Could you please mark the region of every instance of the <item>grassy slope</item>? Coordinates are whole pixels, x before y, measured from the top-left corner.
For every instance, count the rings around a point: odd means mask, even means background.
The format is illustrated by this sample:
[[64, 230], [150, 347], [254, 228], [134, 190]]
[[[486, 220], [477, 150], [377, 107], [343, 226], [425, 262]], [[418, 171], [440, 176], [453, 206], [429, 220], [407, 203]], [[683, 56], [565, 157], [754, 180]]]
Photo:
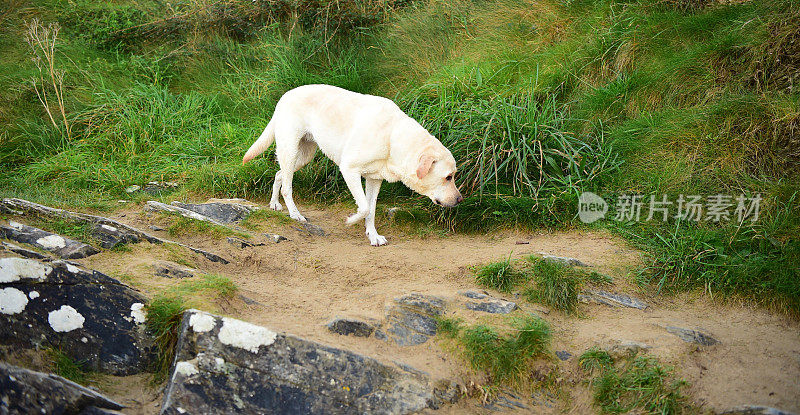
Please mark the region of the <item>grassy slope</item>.
[[[121, 197], [126, 186], [153, 180], [181, 180], [190, 192], [261, 199], [269, 193], [275, 165], [269, 156], [242, 167], [239, 158], [267, 122], [273, 105], [284, 90], [307, 83], [330, 83], [358, 91], [390, 96], [452, 149], [460, 163], [460, 183], [469, 197], [459, 209], [439, 212], [417, 197], [408, 206], [450, 229], [469, 230], [513, 224], [528, 226], [577, 226], [574, 216], [578, 193], [591, 189], [612, 200], [626, 191], [650, 195], [762, 193], [762, 216], [757, 224], [605, 224], [653, 253], [641, 279], [663, 289], [701, 287], [710, 292], [736, 293], [796, 314], [800, 309], [798, 177], [800, 97], [792, 87], [798, 81], [800, 6], [789, 0], [691, 7], [705, 2], [674, 0], [660, 3], [629, 1], [471, 1], [298, 3], [295, 12], [269, 1], [177, 2], [169, 10], [159, 2], [128, 0], [109, 3], [18, 0], [0, 13], [0, 159], [2, 192], [60, 204], [89, 205]], [[65, 107], [72, 126], [71, 140], [50, 123], [28, 79], [37, 73], [24, 40], [25, 22], [34, 17], [62, 23], [56, 63], [64, 72]], [[296, 189], [309, 199], [346, 193], [332, 164], [322, 159], [302, 171]], [[382, 199], [409, 195], [400, 185], [386, 186]]]

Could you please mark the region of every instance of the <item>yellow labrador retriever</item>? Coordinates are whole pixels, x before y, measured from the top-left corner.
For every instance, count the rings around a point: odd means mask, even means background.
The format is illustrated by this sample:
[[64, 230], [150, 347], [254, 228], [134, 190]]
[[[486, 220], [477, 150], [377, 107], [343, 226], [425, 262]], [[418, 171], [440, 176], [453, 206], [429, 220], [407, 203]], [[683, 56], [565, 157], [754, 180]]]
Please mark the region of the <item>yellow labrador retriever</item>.
[[[295, 172], [312, 160], [318, 148], [337, 165], [357, 204], [358, 212], [348, 217], [347, 224], [353, 224], [365, 218], [366, 234], [372, 246], [385, 245], [386, 239], [377, 233], [374, 225], [376, 201], [382, 181], [394, 182], [400, 181], [414, 191], [429, 197], [437, 205], [452, 207], [464, 200], [455, 184], [456, 163], [450, 151], [417, 122], [408, 116], [391, 100], [381, 97], [362, 94], [327, 85], [307, 85], [290, 90], [283, 95], [277, 104], [272, 118], [261, 135], [249, 149], [243, 159], [245, 163], [262, 153], [275, 141], [277, 158], [280, 168], [275, 177], [270, 204], [271, 209], [280, 210], [279, 191], [283, 196], [290, 217], [299, 221], [306, 220], [299, 212], [292, 198], [292, 179]], [[366, 192], [362, 186], [361, 177], [365, 178]]]

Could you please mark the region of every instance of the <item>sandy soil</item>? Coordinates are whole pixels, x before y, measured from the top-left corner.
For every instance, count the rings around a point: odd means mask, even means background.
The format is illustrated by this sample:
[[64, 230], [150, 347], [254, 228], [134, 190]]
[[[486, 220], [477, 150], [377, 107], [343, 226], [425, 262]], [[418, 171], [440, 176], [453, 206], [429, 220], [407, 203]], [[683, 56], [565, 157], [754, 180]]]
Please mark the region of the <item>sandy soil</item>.
[[[294, 224], [268, 220], [261, 231], [281, 234], [291, 239], [275, 245], [260, 233], [253, 232], [253, 241], [267, 243], [263, 246], [239, 249], [220, 239], [202, 235], [171, 237], [161, 230], [151, 233], [191, 244], [231, 259], [230, 265], [217, 264], [187, 250], [144, 243], [133, 245], [130, 252], [105, 252], [80, 261], [87, 266], [118, 277], [151, 296], [177, 281], [152, 275], [151, 263], [158, 258], [189, 263], [202, 272], [226, 275], [238, 285], [241, 295], [256, 302], [248, 305], [242, 298], [208, 305], [214, 311], [327, 344], [345, 348], [388, 362], [405, 363], [428, 373], [434, 378], [451, 378], [464, 383], [480, 378], [466, 370], [463, 362], [434, 341], [412, 347], [401, 347], [376, 340], [341, 336], [329, 333], [323, 325], [335, 316], [382, 318], [385, 305], [393, 298], [413, 291], [455, 299], [459, 290], [476, 288], [469, 266], [508, 257], [516, 258], [540, 252], [575, 257], [616, 279], [612, 291], [627, 293], [649, 302], [647, 310], [620, 309], [599, 305], [582, 305], [579, 317], [569, 317], [510, 295], [492, 294], [519, 302], [522, 310], [541, 314], [554, 328], [553, 350], [566, 350], [576, 356], [593, 345], [623, 340], [640, 341], [653, 347], [649, 352], [671, 365], [692, 385], [687, 390], [691, 400], [705, 408], [717, 411], [741, 404], [760, 404], [800, 413], [800, 323], [744, 306], [721, 305], [694, 294], [652, 298], [638, 292], [628, 281], [641, 260], [640, 253], [608, 234], [590, 232], [532, 233], [505, 231], [482, 235], [423, 236], [415, 229], [389, 226], [379, 220], [378, 228], [389, 240], [388, 246], [370, 247], [361, 226], [345, 227], [344, 219], [350, 211], [341, 206], [301, 210], [311, 222], [323, 227], [329, 235], [315, 237], [294, 228]], [[137, 378], [126, 378], [116, 385], [106, 377], [106, 384], [98, 387], [132, 407], [129, 413], [156, 413], [157, 392], [130, 386], [146, 383]], [[572, 413], [594, 413], [585, 385], [579, 379], [575, 357], [561, 363], [562, 383], [572, 396], [546, 412], [565, 410]], [[668, 325], [705, 329], [722, 343], [704, 349], [684, 342], [664, 329]], [[145, 214], [136, 206], [113, 214], [116, 219], [148, 231], [151, 224], [167, 227], [168, 219], [159, 214]], [[445, 409], [443, 413], [485, 413], [475, 398]], [[468, 321], [501, 321], [500, 317], [483, 315], [454, 307], [450, 310]]]

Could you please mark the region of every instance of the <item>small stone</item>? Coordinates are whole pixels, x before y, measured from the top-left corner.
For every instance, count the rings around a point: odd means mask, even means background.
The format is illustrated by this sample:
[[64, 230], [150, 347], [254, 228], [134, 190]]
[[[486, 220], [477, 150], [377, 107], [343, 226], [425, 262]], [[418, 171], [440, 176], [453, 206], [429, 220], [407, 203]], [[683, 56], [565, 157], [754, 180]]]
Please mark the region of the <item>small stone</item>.
[[280, 242], [288, 240], [288, 239], [283, 236], [276, 234], [272, 234], [264, 233], [264, 236], [266, 236], [268, 240], [269, 240], [275, 243], [280, 243]]
[[569, 360], [572, 356], [572, 354], [567, 351], [563, 350], [561, 351], [556, 351], [555, 353], [558, 358], [562, 361], [566, 361]]
[[185, 267], [173, 262], [167, 261], [158, 261], [153, 264], [155, 275], [170, 278], [190, 278], [194, 276], [197, 271], [191, 268]]
[[525, 241], [519, 240], [514, 243], [517, 245], [527, 245], [531, 243], [529, 241]]
[[159, 226], [155, 225], [149, 225], [149, 228], [154, 231], [164, 231], [165, 229]]
[[326, 324], [326, 326], [330, 332], [342, 335], [352, 335], [358, 337], [368, 337], [375, 331], [375, 324], [362, 320], [351, 318], [337, 318]]
[[599, 290], [585, 290], [582, 295], [578, 295], [579, 300], [585, 303], [590, 303], [592, 302], [606, 305], [614, 307], [623, 307], [634, 308], [642, 310], [648, 307], [648, 305], [642, 301], [630, 296]]
[[245, 218], [256, 209], [247, 205], [232, 203], [211, 203], [193, 204], [183, 203], [175, 201], [170, 205], [179, 207], [196, 213], [212, 219], [223, 224], [228, 224], [240, 221]]
[[464, 291], [460, 291], [459, 294], [468, 298], [480, 300], [490, 298], [490, 296], [485, 292], [486, 291], [482, 292], [471, 290], [466, 290]]
[[651, 349], [651, 346], [644, 343], [627, 340], [622, 340], [603, 348], [615, 359], [616, 359], [634, 356], [644, 351]]
[[265, 244], [261, 243], [255, 243], [236, 237], [227, 237], [226, 240], [229, 243], [241, 249], [248, 248], [246, 247], [262, 246]]
[[401, 346], [409, 346], [421, 344], [437, 333], [437, 318], [445, 313], [446, 305], [445, 301], [438, 297], [414, 293], [405, 295], [394, 299], [392, 304], [386, 308], [386, 315], [384, 323], [375, 333], [377, 340], [392, 341]]
[[470, 310], [483, 312], [497, 314], [508, 314], [515, 310], [518, 307], [516, 303], [503, 300], [492, 299], [481, 302], [466, 302], [465, 307]]
[[667, 326], [665, 330], [677, 336], [686, 342], [691, 343], [695, 343], [704, 346], [711, 346], [720, 342], [714, 338], [709, 334], [702, 331], [672, 326]]
[[312, 224], [309, 222], [297, 222], [300, 227], [293, 227], [299, 231], [303, 231], [311, 235], [318, 236], [325, 236], [326, 232], [320, 226]]
[[720, 413], [720, 415], [794, 415], [793, 413], [770, 407], [755, 405], [745, 405], [726, 410]]
[[397, 216], [395, 215], [400, 211], [400, 207], [392, 207], [386, 210], [386, 218], [390, 221], [395, 220], [393, 219]]
[[128, 193], [133, 193], [139, 191], [141, 188], [141, 186], [137, 185], [132, 185], [128, 187], [124, 190]]

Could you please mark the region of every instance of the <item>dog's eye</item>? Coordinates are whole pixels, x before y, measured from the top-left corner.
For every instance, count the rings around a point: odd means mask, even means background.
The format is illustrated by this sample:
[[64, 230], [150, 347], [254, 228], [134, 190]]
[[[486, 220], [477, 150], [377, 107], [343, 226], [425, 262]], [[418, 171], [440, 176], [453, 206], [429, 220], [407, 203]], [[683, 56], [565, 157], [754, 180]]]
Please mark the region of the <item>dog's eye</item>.
[[452, 175], [448, 175], [446, 178], [446, 181], [448, 181], [452, 180], [453, 176]]

